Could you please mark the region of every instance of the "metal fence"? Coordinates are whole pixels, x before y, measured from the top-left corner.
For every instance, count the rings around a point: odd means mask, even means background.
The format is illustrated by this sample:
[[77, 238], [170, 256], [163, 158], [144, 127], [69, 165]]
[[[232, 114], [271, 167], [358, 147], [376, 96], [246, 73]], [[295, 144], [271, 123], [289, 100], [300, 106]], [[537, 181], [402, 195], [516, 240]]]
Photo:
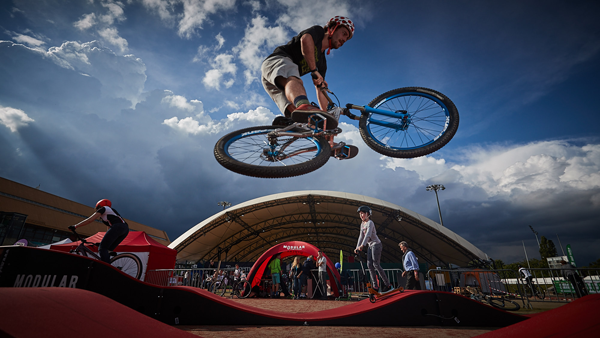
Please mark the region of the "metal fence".
[[486, 294], [504, 294], [510, 297], [521, 299], [525, 307], [531, 307], [531, 302], [568, 302], [588, 294], [600, 293], [600, 269], [575, 269], [574, 273], [567, 277], [568, 270], [544, 268], [533, 268], [528, 270], [532, 277], [529, 281], [521, 275], [518, 271], [506, 269], [501, 270], [461, 269], [441, 269], [429, 270], [427, 274], [427, 289], [432, 290], [453, 292], [469, 296], [466, 287], [476, 288]]
[[[527, 270], [532, 274], [531, 284], [525, 279], [520, 276], [518, 271], [508, 269], [496, 270], [470, 269], [440, 269], [430, 270], [425, 274], [421, 274], [421, 280], [425, 290], [445, 291], [461, 294], [468, 296], [467, 287], [475, 288], [486, 294], [505, 295], [522, 301], [524, 307], [531, 307], [530, 302], [568, 302], [587, 294], [600, 293], [600, 269], [576, 269], [577, 277], [564, 277], [565, 271], [560, 269], [536, 268]], [[205, 268], [195, 268], [191, 269], [170, 269], [152, 270], [147, 272], [145, 282], [161, 286], [189, 286], [201, 288], [205, 287], [205, 280], [207, 276], [213, 276], [215, 269]], [[366, 288], [366, 282], [371, 278], [367, 269], [364, 275], [362, 269], [348, 269], [342, 279], [342, 285], [347, 294], [358, 296], [365, 296], [369, 293]], [[393, 287], [403, 286], [406, 280], [401, 275], [403, 271], [399, 269], [383, 269]], [[234, 268], [222, 268], [224, 272], [229, 275], [233, 274]], [[242, 272], [248, 275], [250, 268], [243, 267]]]
[[[201, 288], [205, 288], [205, 283], [206, 277], [214, 275], [215, 269], [213, 268], [191, 268], [187, 269], [161, 269], [148, 271], [146, 275], [145, 282], [161, 286], [189, 286]], [[228, 275], [232, 275], [235, 268], [222, 268], [221, 270]], [[248, 274], [250, 268], [244, 267], [241, 268], [242, 273]]]

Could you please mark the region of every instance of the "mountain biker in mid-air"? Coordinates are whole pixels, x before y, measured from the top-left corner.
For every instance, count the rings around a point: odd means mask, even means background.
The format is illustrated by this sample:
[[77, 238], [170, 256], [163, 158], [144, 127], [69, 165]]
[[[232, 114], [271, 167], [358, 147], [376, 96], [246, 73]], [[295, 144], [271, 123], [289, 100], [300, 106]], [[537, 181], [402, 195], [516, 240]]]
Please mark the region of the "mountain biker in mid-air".
[[[292, 124], [291, 120], [298, 122], [306, 122], [309, 115], [317, 113], [322, 114], [327, 120], [327, 129], [334, 129], [337, 125], [337, 119], [324, 111], [327, 107], [328, 101], [319, 88], [323, 85], [327, 87], [327, 83], [324, 79], [327, 71], [327, 64], [325, 55], [330, 53], [330, 49], [338, 49], [354, 35], [354, 23], [346, 17], [340, 16], [335, 16], [323, 27], [316, 25], [301, 32], [285, 45], [277, 47], [273, 53], [264, 60], [261, 69], [263, 86], [286, 118], [278, 117], [274, 120], [273, 125], [282, 125]], [[310, 104], [300, 76], [310, 73], [316, 89], [320, 109]]]

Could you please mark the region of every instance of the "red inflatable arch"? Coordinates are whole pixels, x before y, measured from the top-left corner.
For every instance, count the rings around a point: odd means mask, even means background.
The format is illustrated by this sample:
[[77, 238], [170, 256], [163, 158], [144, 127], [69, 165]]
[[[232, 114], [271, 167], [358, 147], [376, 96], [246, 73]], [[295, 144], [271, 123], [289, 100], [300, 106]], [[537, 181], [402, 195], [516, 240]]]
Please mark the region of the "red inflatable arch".
[[[300, 241], [292, 241], [288, 242], [285, 242], [272, 247], [259, 257], [252, 267], [248, 275], [248, 281], [251, 283], [252, 287], [259, 285], [262, 277], [268, 264], [274, 255], [281, 254], [281, 259], [291, 256], [302, 256], [307, 257], [311, 255], [316, 259], [318, 251], [318, 248], [308, 243]], [[324, 252], [323, 255], [326, 259], [327, 263], [327, 270], [330, 280], [331, 291], [335, 297], [339, 297], [340, 281], [340, 276], [333, 262], [332, 262]]]

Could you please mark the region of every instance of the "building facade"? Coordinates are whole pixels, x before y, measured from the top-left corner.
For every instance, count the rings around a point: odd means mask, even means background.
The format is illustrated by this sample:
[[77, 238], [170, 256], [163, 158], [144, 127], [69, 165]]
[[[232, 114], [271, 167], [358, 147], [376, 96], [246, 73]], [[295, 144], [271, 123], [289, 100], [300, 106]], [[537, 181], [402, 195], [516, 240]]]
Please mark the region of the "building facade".
[[[95, 209], [31, 187], [0, 177], [0, 245], [12, 245], [19, 240], [23, 239], [27, 240], [29, 246], [42, 246], [68, 238], [74, 239], [72, 233], [66, 228], [70, 225], [76, 224], [94, 213]], [[143, 231], [162, 244], [169, 245], [170, 241], [166, 232], [126, 219], [131, 230], [138, 231]], [[77, 230], [81, 235], [87, 237], [107, 230], [106, 226], [99, 221]]]

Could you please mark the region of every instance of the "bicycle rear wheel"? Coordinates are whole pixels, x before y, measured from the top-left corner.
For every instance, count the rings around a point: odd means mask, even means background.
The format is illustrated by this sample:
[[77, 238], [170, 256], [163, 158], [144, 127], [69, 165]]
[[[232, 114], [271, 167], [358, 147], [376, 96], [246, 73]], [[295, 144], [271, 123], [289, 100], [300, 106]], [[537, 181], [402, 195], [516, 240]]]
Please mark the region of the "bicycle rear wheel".
[[494, 307], [508, 311], [517, 311], [520, 309], [520, 305], [517, 303], [504, 298], [491, 298], [491, 297], [487, 299], [488, 303]]
[[224, 280], [220, 282], [216, 291], [215, 294], [222, 296], [224, 295], [227, 287], [227, 282], [225, 278]]
[[542, 300], [545, 299], [545, 294], [544, 290], [539, 286], [537, 284], [535, 287], [536, 297], [537, 297]]
[[296, 137], [283, 133], [278, 137], [269, 137], [269, 133], [281, 128], [281, 126], [260, 126], [243, 129], [233, 132], [221, 138], [214, 147], [214, 155], [218, 162], [224, 167], [234, 172], [244, 175], [265, 178], [281, 178], [302, 175], [313, 171], [324, 165], [329, 158], [331, 152], [329, 143], [322, 137]]
[[[434, 90], [418, 87], [407, 87], [393, 90], [379, 96], [370, 102], [367, 106], [398, 114], [398, 116], [387, 116], [375, 113], [363, 113], [360, 120], [359, 127], [361, 136], [367, 145], [375, 151], [387, 156], [398, 158], [413, 158], [427, 155], [436, 151], [444, 146], [452, 139], [456, 132], [459, 124], [459, 116], [456, 107], [448, 97]], [[401, 116], [400, 112], [406, 112], [406, 116]]]
[[140, 279], [142, 272], [142, 265], [141, 260], [134, 254], [128, 253], [124, 253], [118, 255], [111, 259], [111, 265], [117, 268], [123, 272], [137, 279]]

